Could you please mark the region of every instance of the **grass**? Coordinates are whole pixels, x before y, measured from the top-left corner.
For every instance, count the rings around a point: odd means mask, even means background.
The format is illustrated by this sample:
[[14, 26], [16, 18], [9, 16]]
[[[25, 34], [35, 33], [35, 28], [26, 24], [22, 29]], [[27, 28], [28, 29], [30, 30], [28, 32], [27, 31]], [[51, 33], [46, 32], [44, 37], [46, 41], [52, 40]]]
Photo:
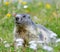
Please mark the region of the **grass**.
[[[24, 3], [24, 2], [20, 4], [22, 5], [19, 5], [18, 2], [14, 3], [9, 3], [8, 1], [6, 5], [6, 3], [2, 3], [0, 7], [0, 52], [10, 52], [14, 52], [14, 46], [12, 46], [8, 48], [7, 49], [4, 45], [4, 41], [6, 41], [10, 44], [13, 43], [13, 36], [14, 22], [14, 17], [11, 15], [14, 13], [25, 13], [30, 14], [33, 21], [38, 24], [42, 24], [43, 25], [49, 29], [50, 29], [57, 34], [60, 39], [60, 15], [59, 17], [60, 12], [60, 8], [57, 9], [56, 7], [56, 3], [50, 4], [48, 2], [48, 6], [45, 6], [47, 5], [42, 2], [38, 2], [26, 3], [28, 2]], [[56, 47], [54, 47], [54, 52], [59, 52], [60, 51], [60, 47], [58, 46]], [[47, 52], [45, 50], [39, 49], [38, 52]], [[27, 52], [30, 50], [30, 52], [33, 52], [33, 50], [29, 49], [28, 47], [26, 51]], [[38, 19], [36, 21], [34, 17], [35, 16], [37, 16]], [[24, 6], [29, 6], [26, 8], [24, 8]], [[3, 40], [3, 42], [1, 42], [1, 37]], [[17, 6], [18, 5], [18, 8]], [[8, 14], [10, 15], [7, 15]], [[10, 50], [11, 50], [12, 51], [10, 51]]]

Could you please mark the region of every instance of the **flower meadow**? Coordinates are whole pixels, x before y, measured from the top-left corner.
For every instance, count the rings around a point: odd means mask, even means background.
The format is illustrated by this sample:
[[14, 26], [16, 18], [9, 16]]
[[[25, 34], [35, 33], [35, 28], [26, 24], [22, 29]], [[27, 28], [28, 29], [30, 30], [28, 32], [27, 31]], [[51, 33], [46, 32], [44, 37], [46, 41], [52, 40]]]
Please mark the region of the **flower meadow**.
[[[5, 2], [2, 0], [1, 0], [0, 5], [0, 52], [16, 52], [14, 47], [13, 36], [13, 31], [15, 23], [14, 25], [14, 19], [13, 15], [14, 13], [18, 13], [22, 14], [25, 13], [30, 15], [33, 21], [37, 24], [41, 24], [45, 26], [47, 28], [51, 30], [58, 35], [50, 35], [51, 37], [51, 43], [52, 41], [54, 42], [48, 45], [45, 45], [44, 42], [40, 41], [38, 42], [41, 44], [39, 48], [38, 47], [37, 52], [60, 52], [60, 5], [56, 2], [51, 3], [47, 2], [46, 3], [39, 1], [33, 0], [32, 2], [28, 2], [20, 0], [16, 1], [17, 2], [12, 2], [12, 0], [10, 1], [5, 1]], [[34, 49], [36, 46], [36, 44], [33, 44], [29, 47], [31, 48], [26, 48], [26, 52], [33, 52], [33, 49], [30, 49], [33, 48], [33, 46], [35, 46]], [[22, 50], [19, 46], [19, 49], [17, 49], [17, 52], [22, 52]], [[18, 46], [22, 45], [20, 44], [20, 43], [16, 45]], [[15, 41], [20, 41], [20, 39], [19, 39]]]

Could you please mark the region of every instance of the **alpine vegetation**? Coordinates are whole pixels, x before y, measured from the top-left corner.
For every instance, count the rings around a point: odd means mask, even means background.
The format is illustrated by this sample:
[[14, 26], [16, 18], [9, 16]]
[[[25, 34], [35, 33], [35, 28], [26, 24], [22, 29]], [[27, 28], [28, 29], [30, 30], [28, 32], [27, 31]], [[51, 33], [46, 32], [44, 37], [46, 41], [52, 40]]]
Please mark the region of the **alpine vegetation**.
[[50, 1], [46, 0], [27, 0], [29, 1], [25, 0], [0, 0], [0, 52], [60, 52], [60, 0], [51, 0], [53, 1], [49, 0]]

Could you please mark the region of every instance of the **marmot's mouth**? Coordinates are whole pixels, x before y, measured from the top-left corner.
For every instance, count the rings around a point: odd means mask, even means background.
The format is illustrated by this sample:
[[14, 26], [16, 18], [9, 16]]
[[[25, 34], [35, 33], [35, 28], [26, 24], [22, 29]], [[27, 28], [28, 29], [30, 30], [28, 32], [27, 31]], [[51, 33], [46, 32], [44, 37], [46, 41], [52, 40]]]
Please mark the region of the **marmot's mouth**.
[[20, 24], [22, 23], [16, 22], [14, 23], [18, 24]]

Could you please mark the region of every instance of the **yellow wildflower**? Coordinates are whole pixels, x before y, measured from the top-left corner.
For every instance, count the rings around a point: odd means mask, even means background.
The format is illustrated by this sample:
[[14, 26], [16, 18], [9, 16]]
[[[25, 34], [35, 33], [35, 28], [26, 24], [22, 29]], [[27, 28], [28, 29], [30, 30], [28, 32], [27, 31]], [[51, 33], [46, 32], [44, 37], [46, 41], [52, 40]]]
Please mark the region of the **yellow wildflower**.
[[5, 5], [9, 5], [9, 2], [5, 2]]
[[11, 17], [11, 14], [9, 13], [5, 15], [8, 17]]
[[28, 2], [23, 2], [20, 4], [26, 5], [27, 3]]
[[51, 6], [48, 2], [45, 7], [47, 8], [45, 9], [50, 9], [51, 7]]

